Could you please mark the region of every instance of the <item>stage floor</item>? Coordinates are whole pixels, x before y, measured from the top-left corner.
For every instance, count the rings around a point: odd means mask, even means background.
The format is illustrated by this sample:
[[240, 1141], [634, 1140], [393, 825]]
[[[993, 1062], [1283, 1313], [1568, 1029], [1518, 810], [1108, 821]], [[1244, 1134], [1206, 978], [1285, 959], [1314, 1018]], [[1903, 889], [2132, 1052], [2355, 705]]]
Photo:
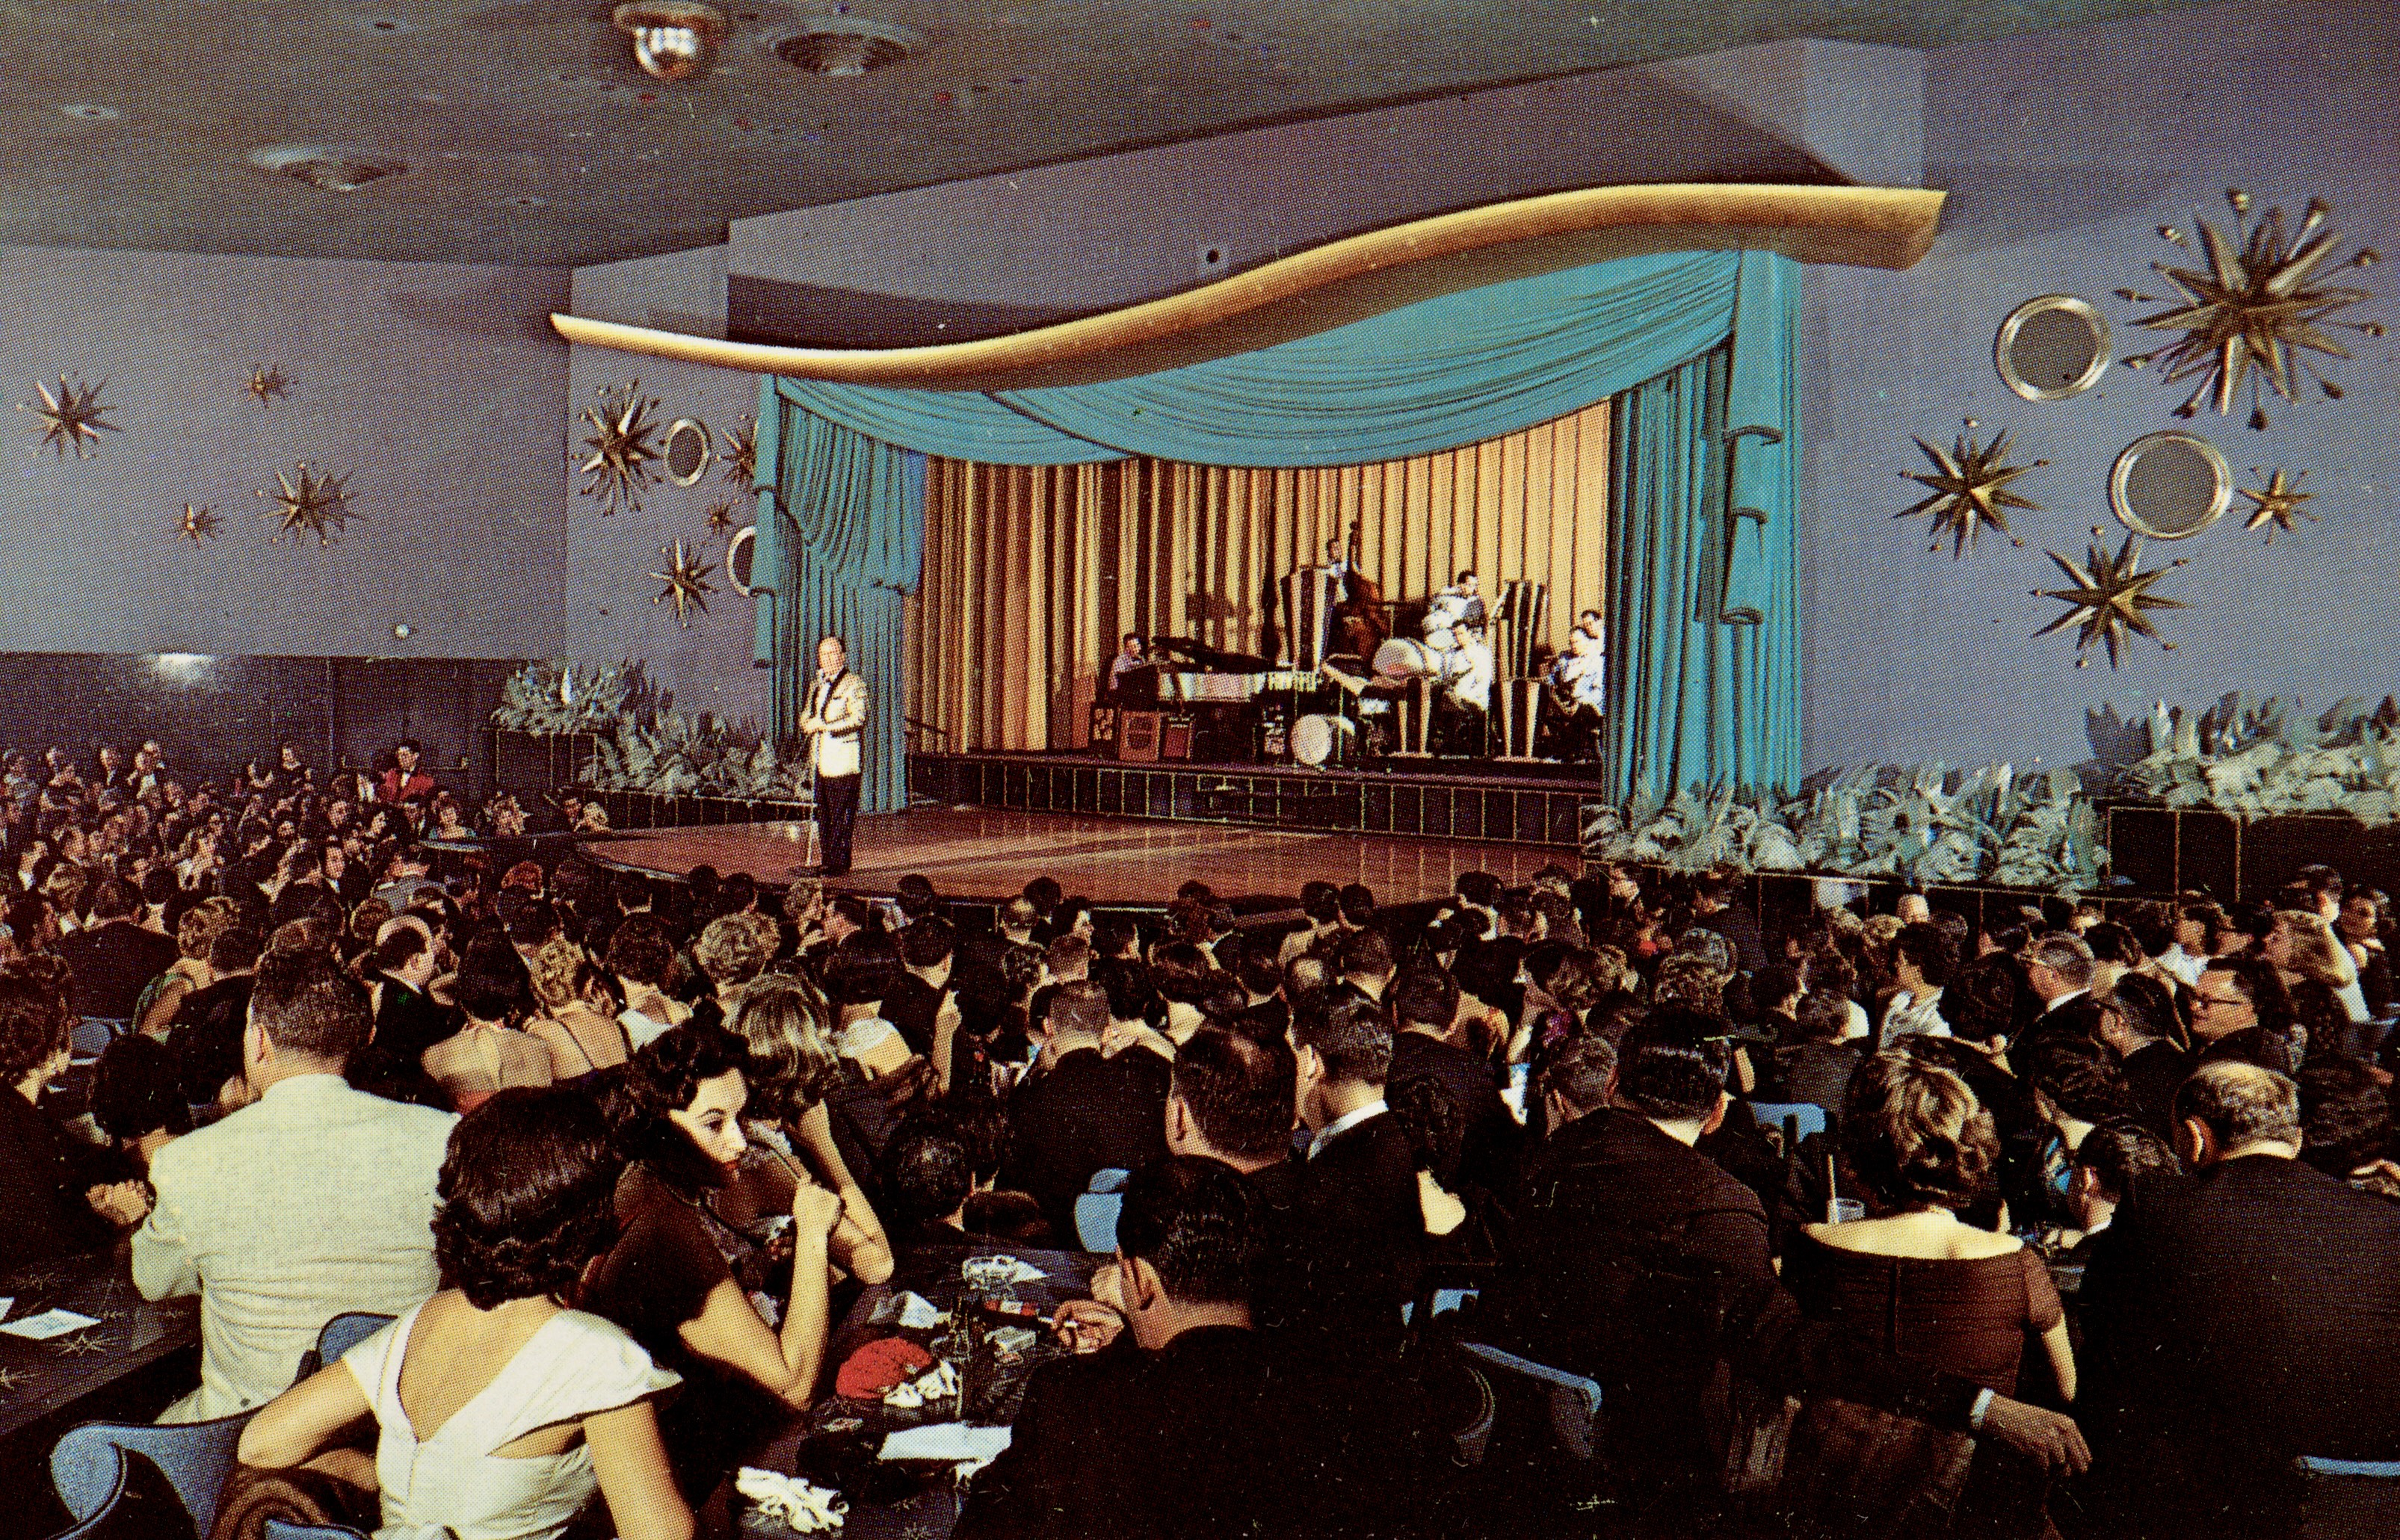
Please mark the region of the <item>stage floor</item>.
[[[904, 875], [921, 872], [945, 897], [1002, 899], [1013, 896], [1032, 878], [1048, 874], [1070, 894], [1109, 906], [1165, 904], [1182, 882], [1197, 878], [1223, 898], [1295, 898], [1305, 880], [1365, 883], [1384, 905], [1440, 897], [1468, 870], [1489, 870], [1505, 883], [1520, 884], [1548, 863], [1575, 864], [1574, 852], [1524, 845], [1160, 822], [1086, 815], [923, 809], [858, 820], [852, 874], [837, 887], [889, 893]], [[749, 873], [766, 884], [780, 885], [812, 854], [804, 824], [774, 823], [675, 828], [619, 835], [583, 847], [597, 864], [680, 878], [697, 865]]]

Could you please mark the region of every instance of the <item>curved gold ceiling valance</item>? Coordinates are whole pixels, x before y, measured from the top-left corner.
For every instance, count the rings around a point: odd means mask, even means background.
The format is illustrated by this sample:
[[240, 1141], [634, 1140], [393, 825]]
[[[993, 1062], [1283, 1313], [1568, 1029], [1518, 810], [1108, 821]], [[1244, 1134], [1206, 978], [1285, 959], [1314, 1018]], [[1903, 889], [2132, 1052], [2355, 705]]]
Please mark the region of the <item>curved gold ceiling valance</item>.
[[1582, 189], [1491, 204], [1347, 237], [1190, 290], [1100, 313], [976, 340], [894, 348], [844, 349], [735, 342], [554, 313], [552, 325], [570, 342], [758, 373], [856, 384], [984, 390], [1064, 385], [1126, 377], [1258, 349], [1460, 290], [1624, 256], [1669, 251], [1761, 249], [1803, 261], [1902, 269], [1921, 258], [1933, 238], [1944, 193], [1901, 187], [1665, 184]]

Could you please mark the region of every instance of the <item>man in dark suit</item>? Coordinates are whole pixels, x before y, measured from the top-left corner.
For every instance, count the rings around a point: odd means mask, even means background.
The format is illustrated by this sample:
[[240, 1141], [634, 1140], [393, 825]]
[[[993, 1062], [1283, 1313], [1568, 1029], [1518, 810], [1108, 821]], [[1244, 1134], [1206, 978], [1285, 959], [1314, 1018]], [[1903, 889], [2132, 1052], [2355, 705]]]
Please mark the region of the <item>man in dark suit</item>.
[[264, 936], [252, 924], [238, 920], [218, 933], [211, 942], [208, 959], [212, 982], [182, 997], [168, 1038], [186, 1101], [198, 1105], [216, 1104], [226, 1082], [243, 1073], [241, 1043], [253, 986], [252, 974], [264, 946]]
[[1699, 879], [1693, 896], [1694, 925], [1724, 936], [1734, 948], [1739, 972], [1753, 973], [1769, 965], [1757, 920], [1739, 900], [1735, 877], [1723, 873], [1710, 873]]
[[2172, 1097], [2194, 1065], [2191, 1056], [2174, 1041], [2174, 1005], [2167, 986], [2149, 976], [2130, 975], [2118, 981], [2100, 1024], [2101, 1040], [2120, 1057], [2121, 1070], [2132, 1095], [2135, 1118], [2163, 1139], [2170, 1136]]
[[2174, 1108], [2176, 1148], [2197, 1175], [2118, 1214], [2116, 1242], [2094, 1256], [2082, 1290], [2084, 1328], [2092, 1356], [2089, 1397], [2110, 1471], [2136, 1484], [2128, 1495], [2134, 1531], [2161, 1535], [2289, 1533], [2298, 1513], [2297, 1456], [2381, 1462], [2400, 1455], [2400, 1208], [2302, 1165], [2298, 1088], [2285, 1077], [2247, 1062], [2205, 1063], [2178, 1091]]
[[2025, 968], [2026, 983], [2042, 1002], [2042, 1013], [2011, 1048], [2028, 1053], [2044, 1042], [2080, 1037], [2098, 1042], [2103, 1008], [2092, 993], [2094, 961], [2088, 945], [2071, 933], [2056, 932], [2039, 938], [2031, 947]]
[[2192, 1030], [2202, 1062], [2230, 1061], [2247, 1062], [2287, 1076], [2298, 1072], [2287, 1037], [2273, 1029], [2288, 1019], [2288, 1009], [2280, 977], [2273, 964], [2259, 957], [2234, 956], [2213, 959], [2190, 992]]
[[1390, 1033], [1372, 1006], [1337, 991], [1301, 1002], [1289, 1032], [1296, 1055], [1299, 1116], [1312, 1135], [1299, 1185], [1294, 1219], [1303, 1249], [1294, 1329], [1325, 1332], [1324, 1347], [1346, 1356], [1398, 1337], [1400, 1304], [1409, 1299], [1423, 1259], [1425, 1231], [1411, 1146], [1384, 1099], [1393, 1046]]
[[1835, 1395], [1953, 1428], [1974, 1427], [2047, 1463], [2080, 1468], [2089, 1458], [2072, 1422], [1877, 1351], [1834, 1325], [1805, 1322], [1770, 1265], [1767, 1220], [1757, 1195], [1693, 1148], [1725, 1114], [1729, 1047], [1722, 1019], [1686, 1007], [1663, 1006], [1628, 1032], [1616, 1057], [1597, 1040], [1572, 1042], [1546, 1070], [1540, 1091], [1556, 1131], [1533, 1157], [1505, 1259], [1515, 1281], [1500, 1292], [1498, 1329], [1530, 1356], [1601, 1381], [1615, 1460], [1633, 1495], [1670, 1530], [1693, 1527], [1716, 1469], [1707, 1431], [1709, 1388], [1720, 1360], [1775, 1392]]
[[931, 1059], [934, 1050], [935, 1024], [948, 993], [956, 935], [954, 926], [937, 915], [929, 914], [912, 920], [900, 934], [899, 944], [904, 971], [883, 994], [879, 1013], [897, 1029], [912, 1053]]
[[1291, 1441], [1301, 1427], [1284, 1408], [1269, 1361], [1253, 1338], [1248, 1299], [1248, 1203], [1239, 1174], [1205, 1157], [1177, 1156], [1155, 1161], [1130, 1179], [1118, 1224], [1118, 1262], [1097, 1285], [1129, 1325], [1110, 1345], [1044, 1365], [1031, 1375], [1009, 1447], [976, 1479], [954, 1533], [962, 1540], [1095, 1540], [1101, 1536], [1242, 1540], [1293, 1529], [1296, 1489], [1317, 1476]]
[[1387, 1085], [1392, 1090], [1422, 1079], [1433, 1083], [1463, 1128], [1461, 1150], [1453, 1169], [1434, 1171], [1437, 1181], [1452, 1191], [1462, 1179], [1498, 1197], [1512, 1190], [1514, 1160], [1522, 1137], [1482, 1059], [1450, 1040], [1458, 1014], [1459, 987], [1448, 974], [1427, 966], [1402, 970], [1390, 991], [1397, 1028]]
[[1146, 1048], [1133, 1048], [1108, 1058], [1099, 1050], [1109, 1017], [1108, 997], [1102, 986], [1085, 979], [1057, 987], [1038, 1031], [1043, 1043], [1034, 1068], [1010, 1099], [1011, 1148], [1002, 1184], [1026, 1192], [1037, 1200], [1061, 1246], [1074, 1237], [1073, 1206], [1094, 1172], [1107, 1168], [1135, 1169], [1165, 1153], [1165, 1111], [1170, 1070], [1166, 1060]]
[[1240, 1173], [1251, 1197], [1256, 1265], [1251, 1298], [1254, 1322], [1263, 1335], [1280, 1330], [1293, 1288], [1300, 1235], [1293, 1221], [1302, 1171], [1291, 1149], [1297, 1076], [1296, 1058], [1288, 1041], [1261, 1042], [1213, 1027], [1202, 1027], [1183, 1043], [1174, 1063], [1166, 1110], [1166, 1140], [1170, 1153], [1214, 1158]]
[[94, 893], [90, 926], [64, 936], [57, 947], [74, 978], [73, 1008], [79, 1015], [128, 1021], [145, 985], [176, 961], [179, 947], [171, 937], [142, 928], [136, 920], [142, 905], [139, 890], [130, 883], [113, 879], [101, 882]]

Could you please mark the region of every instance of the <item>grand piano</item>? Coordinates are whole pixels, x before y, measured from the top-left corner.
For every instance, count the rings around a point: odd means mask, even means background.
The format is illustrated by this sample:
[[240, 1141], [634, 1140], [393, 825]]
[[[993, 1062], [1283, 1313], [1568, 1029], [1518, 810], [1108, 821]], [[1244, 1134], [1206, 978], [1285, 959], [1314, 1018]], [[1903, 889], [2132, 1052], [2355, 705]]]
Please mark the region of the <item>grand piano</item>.
[[1189, 638], [1164, 636], [1149, 640], [1150, 662], [1123, 675], [1115, 691], [1102, 702], [1125, 715], [1158, 712], [1158, 757], [1212, 762], [1240, 762], [1288, 758], [1289, 729], [1305, 706], [1327, 688], [1315, 672], [1278, 668], [1265, 658], [1217, 649]]

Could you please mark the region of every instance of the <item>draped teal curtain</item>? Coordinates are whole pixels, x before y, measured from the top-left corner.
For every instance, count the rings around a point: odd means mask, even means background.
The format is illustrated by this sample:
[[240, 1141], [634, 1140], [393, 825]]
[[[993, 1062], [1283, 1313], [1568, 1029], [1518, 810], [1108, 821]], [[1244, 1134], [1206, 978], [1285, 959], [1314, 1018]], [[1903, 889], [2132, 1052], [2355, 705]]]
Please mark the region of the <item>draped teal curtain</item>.
[[861, 812], [890, 812], [906, 807], [904, 601], [920, 577], [925, 502], [923, 455], [882, 442], [803, 410], [784, 410], [775, 378], [762, 379], [758, 477], [760, 487], [753, 557], [756, 658], [773, 667], [770, 718], [776, 736], [789, 738], [806, 702], [817, 643], [828, 634], [845, 638], [852, 668], [867, 683], [873, 711], [862, 739]]
[[776, 667], [778, 729], [795, 715], [818, 630], [852, 628], [853, 663], [867, 675], [880, 710], [863, 806], [874, 811], [900, 806], [899, 613], [921, 553], [923, 454], [1006, 465], [1088, 463], [1139, 455], [1211, 466], [1298, 467], [1398, 459], [1482, 442], [1618, 397], [1617, 497], [1628, 528], [1616, 563], [1609, 775], [1613, 788], [1728, 780], [1753, 785], [1796, 781], [1798, 660], [1793, 490], [1799, 446], [1793, 374], [1798, 285], [1793, 262], [1767, 252], [1678, 252], [1622, 259], [1453, 293], [1257, 351], [1121, 381], [987, 393], [769, 380], [760, 399], [762, 508], [757, 562], [779, 590], [760, 609], [757, 658]]
[[[1790, 788], [1800, 777], [1800, 657], [1796, 583], [1797, 392], [1791, 336], [1797, 324], [1798, 285], [1790, 273], [1765, 272], [1744, 285], [1735, 344], [1683, 364], [1618, 397], [1614, 415], [1609, 709], [1602, 746], [1608, 791], [1620, 801], [1695, 784]], [[1745, 346], [1755, 333], [1778, 338], [1760, 357]]]

